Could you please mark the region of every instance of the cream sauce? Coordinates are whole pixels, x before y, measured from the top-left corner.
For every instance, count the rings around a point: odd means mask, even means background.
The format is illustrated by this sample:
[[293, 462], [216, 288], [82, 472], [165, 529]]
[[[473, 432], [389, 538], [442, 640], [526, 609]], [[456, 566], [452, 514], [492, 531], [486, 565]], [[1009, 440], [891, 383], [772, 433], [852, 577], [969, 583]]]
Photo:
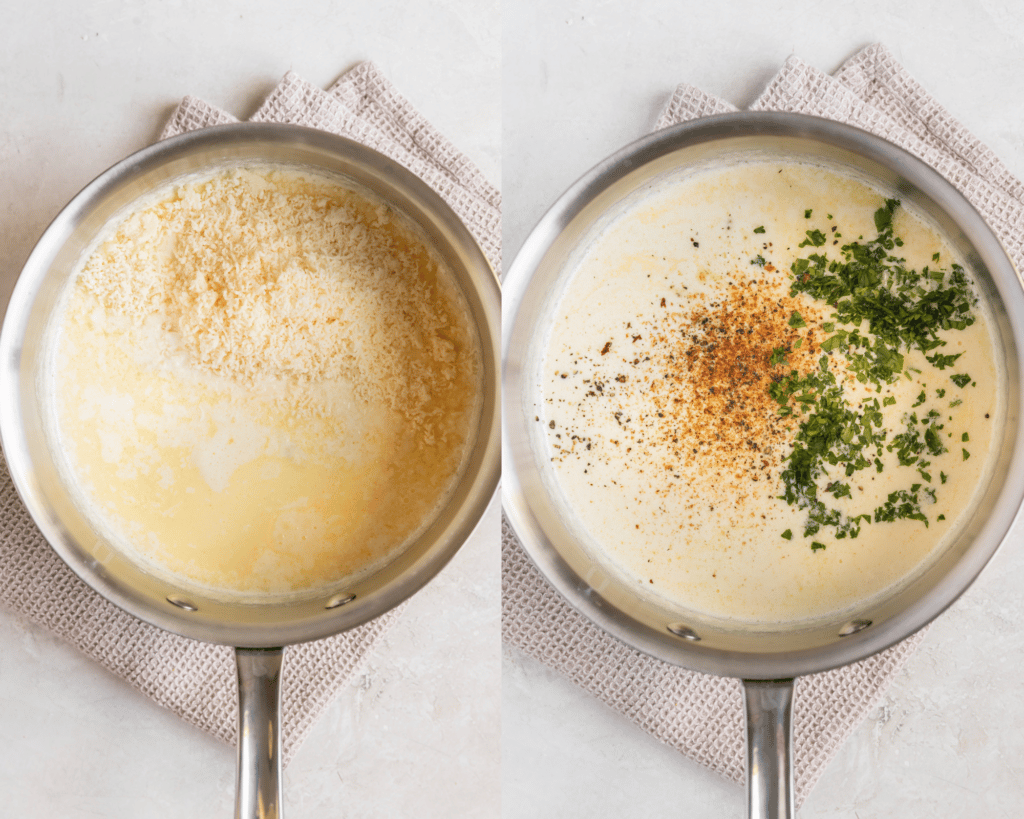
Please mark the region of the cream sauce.
[[[780, 342], [794, 346], [789, 361], [805, 370], [817, 362], [830, 309], [804, 295], [789, 297], [790, 266], [813, 251], [837, 258], [843, 242], [877, 235], [873, 218], [884, 197], [861, 182], [810, 165], [757, 163], [727, 170], [707, 171], [664, 185], [617, 216], [585, 250], [556, 303], [539, 376], [537, 416], [550, 466], [548, 478], [573, 514], [571, 523], [596, 558], [648, 592], [713, 616], [758, 622], [804, 620], [828, 616], [899, 585], [927, 562], [955, 532], [989, 466], [991, 442], [1001, 415], [1002, 385], [983, 303], [975, 311], [978, 321], [963, 331], [945, 331], [941, 354], [962, 354], [953, 367], [939, 371], [918, 350], [906, 354], [906, 376], [877, 392], [847, 375], [843, 386], [852, 403], [879, 398], [890, 440], [906, 428], [910, 413], [940, 412], [935, 424], [946, 451], [930, 459], [926, 480], [913, 467], [900, 465], [895, 451], [883, 452], [881, 473], [873, 466], [848, 477], [836, 466], [817, 482], [821, 498], [832, 482], [849, 481], [852, 495], [829, 502], [846, 516], [872, 514], [895, 491], [919, 483], [934, 496], [920, 494], [929, 525], [917, 520], [863, 523], [858, 537], [838, 539], [830, 527], [804, 538], [808, 513], [783, 501], [781, 477], [799, 423], [778, 418], [778, 403], [766, 396], [767, 381], [747, 371], [748, 355], [764, 363]], [[925, 222], [900, 207], [893, 223], [908, 268], [948, 268], [956, 260], [944, 240]], [[827, 235], [824, 247], [799, 247], [811, 228]], [[972, 383], [961, 389], [949, 376], [967, 373]], [[805, 329], [788, 324], [795, 311], [808, 323]], [[843, 358], [837, 354], [830, 365], [836, 373]]]
[[[276, 218], [266, 192], [322, 207], [340, 224], [319, 244], [308, 235], [283, 236], [279, 249], [271, 250], [266, 235], [252, 245], [260, 261], [250, 272], [254, 276], [278, 264], [285, 272], [271, 276], [253, 304], [270, 304], [285, 282], [290, 289], [277, 298], [292, 310], [286, 316], [312, 321], [333, 308], [354, 328], [350, 336], [335, 336], [344, 367], [313, 360], [332, 374], [320, 377], [273, 372], [242, 379], [199, 365], [161, 298], [129, 311], [116, 303], [88, 277], [94, 266], [122, 258], [136, 261], [128, 289], [165, 281], [184, 239], [161, 234], [161, 222], [182, 207], [186, 216], [174, 224], [200, 219], [207, 203], [195, 192], [210, 180], [199, 180], [163, 194], [109, 229], [69, 286], [53, 337], [52, 423], [70, 483], [82, 508], [112, 543], [159, 573], [228, 593], [283, 593], [320, 588], [368, 572], [390, 559], [431, 522], [456, 481], [471, 446], [481, 399], [479, 342], [453, 275], [411, 227], [376, 203], [335, 183], [288, 172], [242, 175], [225, 183], [251, 207], [227, 233], [247, 231], [249, 222]], [[360, 255], [339, 250], [350, 237], [357, 250], [378, 240], [409, 261], [404, 269], [368, 270], [359, 282], [352, 270]], [[421, 311], [441, 317], [437, 326], [414, 326], [413, 337], [401, 339], [387, 361], [383, 331]], [[234, 265], [246, 254], [227, 236], [197, 236], [196, 244]], [[307, 275], [323, 277], [323, 293], [305, 307], [293, 294]], [[423, 305], [385, 289], [390, 275], [416, 280], [401, 293], [421, 294]], [[296, 345], [271, 353], [293, 363], [308, 329], [296, 322]], [[270, 347], [251, 324], [244, 341]], [[219, 272], [214, 266], [189, 273], [212, 280]], [[335, 292], [356, 294], [341, 305], [328, 303]], [[231, 329], [238, 330], [254, 311], [247, 305]], [[229, 303], [241, 297], [228, 288], [219, 297]], [[358, 349], [364, 335], [374, 341], [373, 351]], [[394, 396], [412, 396], [416, 402], [396, 403]], [[291, 259], [301, 259], [305, 270], [295, 271]], [[248, 354], [236, 369], [254, 366]], [[277, 213], [278, 228], [289, 215]]]

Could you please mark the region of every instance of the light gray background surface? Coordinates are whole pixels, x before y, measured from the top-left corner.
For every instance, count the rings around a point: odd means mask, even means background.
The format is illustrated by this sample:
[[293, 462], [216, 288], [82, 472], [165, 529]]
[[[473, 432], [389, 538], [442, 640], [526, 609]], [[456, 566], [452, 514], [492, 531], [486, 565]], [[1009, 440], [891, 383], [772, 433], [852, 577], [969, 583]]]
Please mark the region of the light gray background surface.
[[[1024, 5], [1007, 0], [807, 2], [756, 1], [623, 3], [532, 0], [506, 4], [503, 29], [503, 174], [506, 269], [534, 223], [567, 186], [600, 159], [650, 130], [677, 83], [688, 82], [740, 106], [751, 103], [790, 54], [830, 73], [865, 44], [882, 41], [923, 85], [1000, 156], [1019, 178], [1024, 172]], [[842, 749], [809, 798], [799, 816], [867, 819], [1018, 816], [1024, 803], [1024, 690], [1019, 671], [1024, 660], [1024, 531], [1019, 524], [978, 583], [933, 628], [878, 707]], [[683, 758], [537, 662], [506, 647], [503, 668], [503, 819], [546, 817], [699, 817], [731, 819], [745, 815], [744, 790]]]
[[[495, 186], [500, 182], [500, 8], [490, 0], [430, 0], [423, 3], [237, 0], [34, 0], [0, 0], [0, 306], [5, 306], [19, 268], [48, 222], [81, 187], [114, 162], [155, 140], [172, 108], [188, 93], [245, 118], [290, 68], [324, 88], [359, 61], [371, 58], [417, 108], [476, 163]], [[417, 596], [351, 688], [340, 693], [285, 772], [285, 815], [292, 819], [334, 817], [492, 817], [498, 815], [500, 686], [498, 508], [496, 500], [477, 533], [438, 578]], [[0, 615], [0, 816], [58, 818], [231, 817], [233, 810], [235, 752], [186, 724], [66, 645], [10, 612]]]

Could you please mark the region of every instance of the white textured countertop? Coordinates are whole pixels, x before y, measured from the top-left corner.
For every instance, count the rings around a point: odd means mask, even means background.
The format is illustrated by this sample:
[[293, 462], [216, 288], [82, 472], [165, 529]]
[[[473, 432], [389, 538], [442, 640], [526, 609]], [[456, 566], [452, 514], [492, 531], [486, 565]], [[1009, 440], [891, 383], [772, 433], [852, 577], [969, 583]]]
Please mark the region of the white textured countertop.
[[[970, 3], [916, 0], [837, 2], [670, 2], [610, 3], [539, 0], [505, 5], [503, 71], [503, 163], [506, 269], [535, 221], [567, 186], [603, 157], [649, 131], [676, 84], [686, 81], [742, 107], [752, 101], [791, 53], [829, 73], [864, 45], [881, 41], [934, 96], [994, 150], [1019, 178], [1024, 176], [1024, 5], [997, 0]], [[1024, 803], [1024, 690], [1019, 671], [1024, 659], [1024, 528], [1019, 524], [975, 586], [935, 624], [877, 708], [838, 753], [800, 812], [801, 818], [920, 819], [937, 817], [1018, 816]], [[731, 819], [745, 815], [744, 790], [692, 763], [529, 657], [506, 647], [503, 668], [503, 819], [546, 817], [699, 817]]]
[[[236, 0], [208, 3], [191, 0], [37, 0], [0, 0], [0, 101], [0, 306], [5, 306], [20, 267], [50, 219], [88, 181], [119, 159], [153, 141], [179, 99], [190, 93], [245, 119], [290, 68], [324, 88], [359, 61], [370, 59], [425, 116], [471, 158], [495, 185], [500, 179], [500, 9], [496, 1], [434, 0], [430, 3]], [[434, 582], [418, 594], [350, 689], [341, 691], [285, 771], [285, 815], [291, 819], [331, 817], [493, 817], [498, 815], [500, 685], [498, 512], [496, 500], [473, 538]], [[8, 611], [0, 615], [0, 817], [123, 817], [231, 817], [233, 810], [235, 751], [186, 724], [65, 644]]]

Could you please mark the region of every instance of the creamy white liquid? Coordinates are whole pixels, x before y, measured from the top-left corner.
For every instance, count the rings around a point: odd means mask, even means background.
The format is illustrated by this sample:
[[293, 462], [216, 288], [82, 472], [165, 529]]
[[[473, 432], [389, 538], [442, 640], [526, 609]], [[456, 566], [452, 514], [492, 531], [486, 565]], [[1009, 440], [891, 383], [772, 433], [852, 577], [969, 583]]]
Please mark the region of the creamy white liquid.
[[[780, 476], [799, 422], [778, 419], [778, 405], [751, 387], [735, 387], [721, 368], [759, 350], [766, 360], [782, 332], [803, 338], [791, 361], [817, 361], [829, 308], [802, 295], [788, 296], [792, 261], [818, 251], [837, 259], [843, 242], [877, 235], [873, 218], [884, 197], [859, 182], [807, 165], [763, 163], [704, 173], [665, 185], [618, 216], [588, 247], [557, 302], [539, 376], [536, 416], [549, 463], [549, 478], [571, 512], [572, 524], [597, 558], [648, 592], [713, 616], [760, 622], [814, 619], [837, 612], [900, 584], [938, 551], [972, 501], [991, 461], [990, 444], [1002, 413], [1000, 376], [984, 305], [978, 305], [973, 327], [944, 333], [943, 354], [963, 354], [949, 370], [937, 370], [917, 350], [906, 355], [907, 374], [878, 392], [847, 376], [844, 386], [851, 400], [896, 399], [882, 410], [891, 436], [903, 430], [909, 413], [940, 412], [945, 453], [929, 459], [930, 483], [886, 451], [881, 473], [872, 466], [847, 478], [838, 466], [818, 482], [820, 495], [832, 481], [849, 481], [853, 496], [828, 503], [848, 516], [870, 514], [886, 502], [889, 493], [917, 482], [934, 489], [935, 501], [922, 504], [929, 526], [915, 519], [864, 523], [857, 538], [836, 539], [831, 528], [804, 538], [807, 512], [783, 502]], [[946, 268], [956, 260], [937, 232], [901, 208], [894, 222], [908, 268]], [[701, 368], [701, 351], [714, 327], [733, 330], [709, 339], [719, 350], [717, 374]], [[829, 237], [823, 247], [798, 247], [809, 229], [820, 229]], [[810, 326], [795, 331], [786, 322], [795, 310]], [[954, 373], [970, 374], [971, 384], [961, 389], [949, 379]]]
[[[452, 274], [412, 228], [382, 205], [329, 180], [266, 168], [197, 180], [157, 195], [111, 226], [69, 286], [52, 336], [52, 427], [77, 501], [109, 541], [155, 570], [220, 592], [282, 593], [321, 588], [364, 573], [392, 558], [434, 518], [456, 482], [473, 441], [481, 397], [480, 344]], [[206, 226], [209, 213], [227, 213], [225, 231]], [[202, 186], [226, 187], [210, 205]], [[363, 250], [376, 242], [386, 248], [375, 256]], [[128, 274], [106, 275], [119, 264], [127, 265]], [[255, 294], [240, 294], [258, 280]]]

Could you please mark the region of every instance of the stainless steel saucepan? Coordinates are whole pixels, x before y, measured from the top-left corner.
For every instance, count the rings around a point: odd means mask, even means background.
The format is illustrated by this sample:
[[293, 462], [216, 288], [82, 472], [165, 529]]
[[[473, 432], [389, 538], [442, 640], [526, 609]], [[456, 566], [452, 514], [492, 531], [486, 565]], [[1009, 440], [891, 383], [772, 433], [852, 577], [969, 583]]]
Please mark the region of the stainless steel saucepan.
[[[981, 216], [938, 172], [896, 146], [860, 130], [818, 118], [782, 113], [737, 113], [681, 124], [632, 143], [588, 172], [556, 202], [528, 237], [504, 281], [503, 370], [503, 504], [511, 523], [536, 566], [573, 606], [609, 633], [642, 652], [698, 672], [739, 677], [744, 684], [747, 719], [748, 808], [751, 817], [781, 817], [793, 814], [790, 718], [794, 678], [851, 663], [885, 649], [921, 628], [949, 606], [974, 580], [1007, 534], [1024, 497], [1024, 450], [1020, 417], [1024, 332], [1024, 295], [1011, 261]], [[991, 302], [1007, 388], [1006, 414], [992, 444], [999, 458], [977, 504], [955, 540], [925, 569], [892, 594], [867, 601], [835, 620], [807, 624], [760, 624], [738, 628], [642, 594], [603, 568], [571, 533], [569, 511], [545, 479], [541, 444], [531, 437], [538, 368], [544, 349], [544, 323], [573, 258], [628, 201], [664, 179], [696, 169], [752, 159], [777, 159], [818, 164], [860, 177], [932, 218], [973, 269], [984, 298]]]
[[[330, 636], [364, 623], [403, 602], [436, 575], [471, 534], [497, 487], [500, 468], [498, 395], [500, 291], [495, 275], [470, 233], [443, 200], [414, 174], [380, 154], [348, 139], [296, 126], [240, 124], [202, 130], [166, 140], [129, 157], [99, 176], [71, 201], [46, 230], [25, 265], [11, 299], [0, 340], [0, 432], [9, 469], [23, 499], [44, 536], [66, 563], [97, 592], [140, 619], [190, 638], [235, 646], [240, 687], [237, 817], [276, 817], [280, 811], [279, 677], [284, 646]], [[58, 298], [83, 252], [110, 219], [139, 199], [181, 177], [243, 164], [276, 165], [335, 175], [376, 194], [418, 226], [450, 266], [466, 298], [480, 338], [483, 357], [484, 398], [474, 449], [453, 496], [421, 537], [384, 567], [369, 576], [314, 594], [221, 599], [202, 589], [156, 577], [106, 542], [75, 503], [58, 470], [51, 439], [46, 430], [41, 374], [47, 354], [47, 329]]]

